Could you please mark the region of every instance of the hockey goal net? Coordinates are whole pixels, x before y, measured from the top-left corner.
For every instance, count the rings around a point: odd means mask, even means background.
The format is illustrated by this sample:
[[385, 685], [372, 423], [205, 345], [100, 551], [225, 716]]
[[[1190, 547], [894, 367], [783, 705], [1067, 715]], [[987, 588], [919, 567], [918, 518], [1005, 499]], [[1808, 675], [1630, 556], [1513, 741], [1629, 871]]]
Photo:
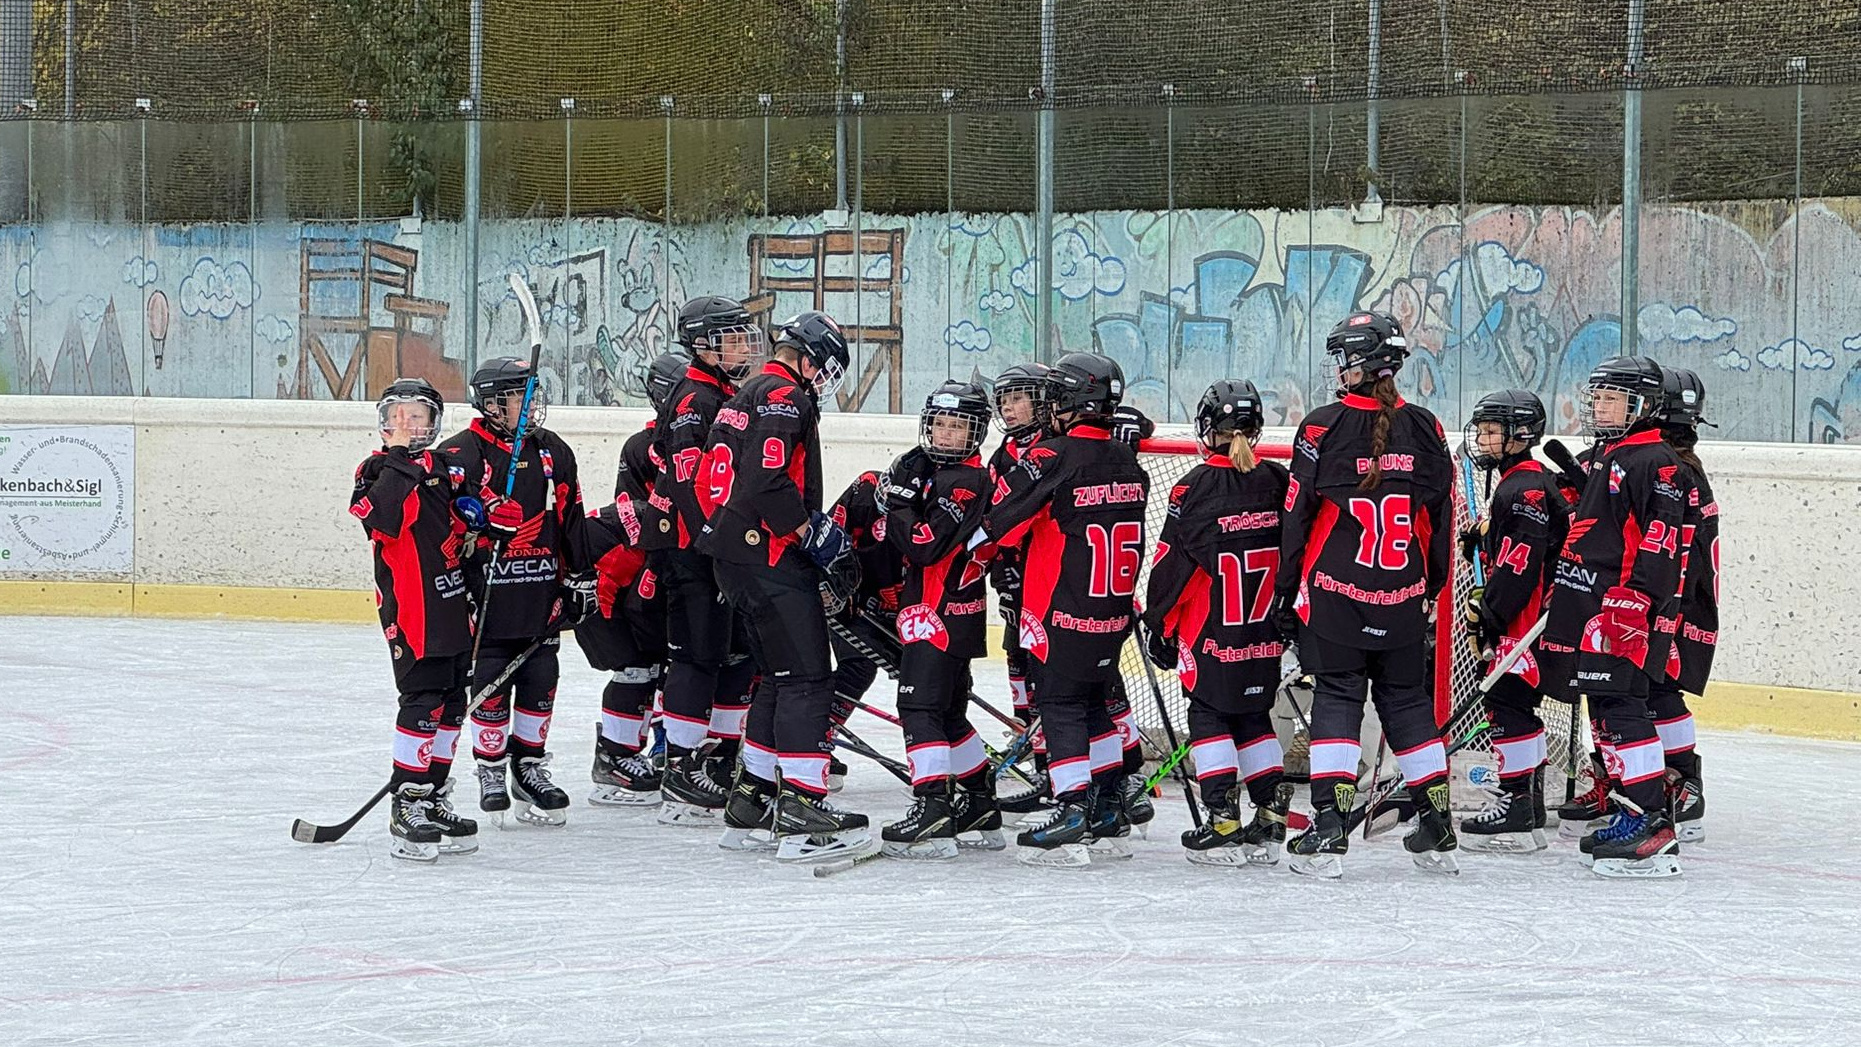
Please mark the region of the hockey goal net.
[[[1497, 768], [1484, 706], [1476, 699], [1483, 668], [1465, 642], [1458, 611], [1474, 584], [1473, 571], [1455, 552], [1453, 585], [1442, 594], [1430, 643], [1436, 721], [1448, 746], [1466, 738], [1467, 743], [1450, 761], [1453, 801], [1456, 810], [1474, 809], [1497, 784]], [[1153, 669], [1135, 639], [1122, 653], [1121, 670], [1135, 716], [1156, 759], [1168, 756], [1167, 736], [1151, 686], [1154, 679], [1179, 742], [1187, 742], [1187, 700], [1176, 674]], [[1147, 533], [1152, 546], [1162, 529], [1172, 488], [1202, 459], [1193, 440], [1160, 438], [1142, 442], [1139, 458], [1151, 479], [1146, 515]], [[1309, 738], [1304, 729], [1310, 706], [1310, 685], [1299, 679], [1295, 658], [1289, 656], [1283, 665], [1287, 673], [1274, 712], [1290, 775], [1301, 778], [1309, 769]], [[1548, 796], [1556, 803], [1563, 789], [1549, 787], [1564, 780], [1573, 724], [1571, 706], [1546, 698], [1541, 705], [1549, 760], [1545, 773]], [[1366, 703], [1363, 764], [1359, 781], [1367, 788], [1374, 773], [1380, 734], [1373, 707]], [[1455, 484], [1453, 535], [1458, 535], [1473, 519], [1463, 489]], [[1290, 444], [1262, 442], [1257, 449], [1260, 457], [1289, 462]], [[1147, 557], [1138, 581], [1139, 599], [1147, 590], [1149, 561]], [[1394, 774], [1394, 758], [1385, 754], [1381, 774], [1386, 779]]]

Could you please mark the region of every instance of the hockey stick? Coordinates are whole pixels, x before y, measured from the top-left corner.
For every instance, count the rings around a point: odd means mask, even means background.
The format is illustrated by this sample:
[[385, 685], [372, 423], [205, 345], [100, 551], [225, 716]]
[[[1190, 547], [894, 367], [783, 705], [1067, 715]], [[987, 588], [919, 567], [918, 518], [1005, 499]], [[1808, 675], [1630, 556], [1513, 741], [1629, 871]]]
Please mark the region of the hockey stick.
[[837, 693], [836, 697], [846, 702], [855, 709], [866, 712], [895, 726], [902, 728], [903, 724], [902, 720], [896, 716], [862, 701]]
[[834, 744], [838, 747], [862, 756], [881, 766], [907, 786], [913, 785], [908, 765], [882, 754], [852, 732], [843, 726], [837, 726], [835, 730], [837, 737]]
[[1026, 730], [1016, 737], [1002, 755], [1000, 764], [995, 771], [997, 779], [1003, 777], [1031, 751], [1033, 740], [1040, 727], [1040, 717], [1037, 713], [1030, 721]]
[[[329, 826], [316, 825], [300, 818], [294, 820], [291, 829], [291, 838], [302, 843], [332, 843], [341, 839], [373, 809], [394, 788], [391, 781], [379, 788], [358, 811], [345, 821]], [[487, 698], [494, 694], [510, 679], [543, 641], [535, 640], [504, 668], [497, 677], [471, 699], [464, 714], [467, 718], [481, 706]]]
[[[1194, 798], [1193, 787], [1186, 770], [1175, 756], [1180, 746], [1179, 740], [1169, 716], [1165, 702], [1152, 665], [1145, 651], [1139, 651], [1143, 668], [1169, 743], [1172, 758], [1195, 828], [1199, 830], [1203, 824], [1202, 814]], [[1147, 635], [1149, 631], [1144, 622], [1134, 614], [1136, 629]], [[1140, 639], [1144, 644], [1148, 647], [1147, 639]]]
[[[522, 277], [512, 272], [507, 278], [522, 313], [526, 331], [530, 340], [529, 373], [527, 377], [504, 479], [503, 496], [507, 500], [512, 497], [529, 417], [539, 379], [538, 370], [542, 348], [542, 337], [538, 310], [533, 293]], [[503, 547], [502, 538], [494, 542], [486, 569], [483, 603], [478, 609], [477, 622], [468, 670], [468, 680], [474, 679], [494, 585], [497, 563]]]

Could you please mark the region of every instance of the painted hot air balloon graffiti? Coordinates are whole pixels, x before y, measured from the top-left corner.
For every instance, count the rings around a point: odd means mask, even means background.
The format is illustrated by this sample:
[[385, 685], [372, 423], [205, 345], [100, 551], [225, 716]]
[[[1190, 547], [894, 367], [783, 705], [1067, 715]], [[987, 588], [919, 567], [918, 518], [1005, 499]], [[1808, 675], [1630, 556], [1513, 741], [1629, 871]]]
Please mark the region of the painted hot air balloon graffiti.
[[170, 306], [164, 291], [156, 290], [148, 298], [146, 312], [149, 334], [152, 341], [155, 368], [161, 369], [163, 361], [165, 345], [170, 319]]

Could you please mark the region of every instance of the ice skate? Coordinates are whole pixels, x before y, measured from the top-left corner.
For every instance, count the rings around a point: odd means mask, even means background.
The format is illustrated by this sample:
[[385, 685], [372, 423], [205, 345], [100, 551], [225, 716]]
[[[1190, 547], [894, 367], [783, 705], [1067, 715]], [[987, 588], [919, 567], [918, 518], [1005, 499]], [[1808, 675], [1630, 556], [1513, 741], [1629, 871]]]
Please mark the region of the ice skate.
[[507, 784], [507, 759], [501, 757], [495, 760], [481, 761], [476, 766], [479, 789], [479, 803], [481, 811], [495, 814], [509, 810], [511, 802]]
[[998, 791], [1000, 810], [1006, 813], [1019, 814], [1035, 814], [1043, 816], [1040, 820], [1044, 820], [1044, 814], [1054, 806], [1050, 793], [1050, 777], [1043, 771], [1036, 770], [1031, 772], [1024, 772], [1027, 779], [1025, 783], [1011, 777], [1014, 785], [1006, 791]]
[[660, 802], [661, 775], [654, 769], [649, 758], [639, 752], [616, 756], [601, 743], [598, 735], [591, 776], [594, 787], [589, 794], [589, 803], [599, 806], [634, 807], [650, 806]]
[[391, 796], [390, 825], [392, 839], [390, 855], [399, 859], [429, 863], [437, 861], [440, 851], [441, 830], [429, 818], [433, 793], [433, 786], [422, 783], [401, 783]]
[[1703, 785], [1698, 777], [1683, 777], [1679, 772], [1669, 769], [1666, 780], [1669, 809], [1669, 818], [1673, 825], [1676, 838], [1680, 843], [1699, 843], [1705, 840]]
[[994, 779], [987, 778], [985, 787], [975, 791], [958, 785], [952, 801], [952, 816], [959, 848], [998, 851], [1005, 849], [1006, 845], [1002, 831], [1003, 821], [993, 793]]
[[904, 817], [881, 828], [882, 851], [887, 857], [920, 860], [950, 860], [958, 856], [958, 846], [951, 800], [945, 795], [927, 795], [919, 794]]
[[1241, 867], [1248, 863], [1243, 847], [1246, 826], [1241, 822], [1235, 799], [1235, 790], [1231, 789], [1209, 807], [1207, 819], [1200, 827], [1184, 831], [1180, 839], [1187, 858], [1191, 863], [1214, 866]]
[[1017, 837], [1017, 859], [1024, 864], [1060, 868], [1080, 868], [1092, 864], [1087, 845], [1090, 838], [1087, 808], [1083, 802], [1075, 800], [1057, 803], [1039, 823], [1019, 833]]
[[475, 820], [458, 815], [449, 801], [453, 783], [449, 780], [435, 788], [432, 802], [427, 810], [428, 819], [441, 831], [438, 853], [443, 856], [461, 856], [473, 853], [478, 849], [477, 834], [479, 829]]
[[726, 850], [743, 851], [771, 851], [776, 849], [775, 824], [775, 789], [771, 784], [758, 780], [746, 772], [740, 774], [727, 799], [722, 817], [725, 828], [718, 845]]
[[1337, 879], [1343, 875], [1343, 858], [1348, 852], [1349, 841], [1345, 825], [1345, 817], [1337, 808], [1328, 806], [1317, 811], [1310, 828], [1289, 841], [1286, 847], [1289, 856], [1289, 867], [1294, 873], [1325, 879]]
[[1128, 843], [1133, 828], [1124, 801], [1122, 782], [1102, 786], [1094, 785], [1088, 789], [1089, 816], [1088, 829], [1090, 836], [1087, 847], [1094, 860], [1127, 859], [1134, 855]]
[[1545, 849], [1547, 842], [1543, 832], [1535, 823], [1531, 792], [1528, 788], [1518, 791], [1502, 791], [1492, 796], [1481, 810], [1460, 822], [1461, 843], [1470, 851], [1493, 853], [1529, 853]]
[[1559, 836], [1566, 838], [1578, 838], [1603, 827], [1607, 818], [1613, 813], [1614, 805], [1610, 795], [1610, 783], [1607, 773], [1593, 760], [1588, 770], [1590, 786], [1573, 800], [1559, 807]]
[[535, 757], [513, 757], [515, 771], [511, 781], [511, 795], [516, 811], [514, 819], [518, 824], [546, 827], [560, 827], [566, 825], [566, 810], [570, 802], [567, 794], [553, 783], [546, 769], [549, 756]]
[[1147, 839], [1147, 824], [1153, 820], [1155, 814], [1153, 800], [1146, 786], [1147, 780], [1143, 774], [1130, 774], [1121, 779], [1122, 798], [1126, 815], [1132, 828], [1140, 838]]
[[707, 827], [716, 825], [725, 806], [728, 792], [709, 772], [703, 758], [695, 753], [687, 753], [669, 759], [666, 772], [661, 783], [662, 802], [657, 820], [663, 824]]
[[1610, 825], [1584, 840], [1591, 871], [1607, 878], [1666, 878], [1680, 875], [1679, 844], [1672, 825], [1665, 812], [1636, 813], [1629, 805], [1622, 804]]
[[776, 806], [775, 825], [778, 860], [793, 863], [812, 863], [847, 858], [857, 858], [875, 853], [879, 848], [879, 842], [870, 831], [866, 815], [843, 811], [822, 796], [818, 797], [797, 789], [782, 789]]
[[1242, 849], [1249, 865], [1269, 867], [1277, 864], [1286, 838], [1287, 820], [1294, 789], [1292, 783], [1283, 781], [1276, 787], [1274, 799], [1265, 807], [1256, 807], [1254, 819], [1244, 828], [1242, 835]]
[[1418, 809], [1417, 826], [1405, 835], [1403, 842], [1406, 850], [1410, 852], [1415, 865], [1426, 872], [1457, 876], [1460, 870], [1454, 852], [1459, 847], [1449, 806], [1449, 786], [1445, 781], [1411, 793]]

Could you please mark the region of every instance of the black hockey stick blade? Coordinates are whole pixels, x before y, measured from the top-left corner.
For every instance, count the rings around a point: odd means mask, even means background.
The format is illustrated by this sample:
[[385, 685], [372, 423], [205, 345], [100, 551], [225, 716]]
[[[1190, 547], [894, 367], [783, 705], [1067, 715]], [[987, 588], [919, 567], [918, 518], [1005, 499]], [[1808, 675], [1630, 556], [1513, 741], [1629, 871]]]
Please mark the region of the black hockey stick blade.
[[366, 816], [390, 791], [391, 784], [384, 783], [358, 811], [345, 821], [331, 826], [319, 826], [300, 819], [294, 820], [291, 830], [292, 839], [302, 843], [332, 843], [338, 841]]

